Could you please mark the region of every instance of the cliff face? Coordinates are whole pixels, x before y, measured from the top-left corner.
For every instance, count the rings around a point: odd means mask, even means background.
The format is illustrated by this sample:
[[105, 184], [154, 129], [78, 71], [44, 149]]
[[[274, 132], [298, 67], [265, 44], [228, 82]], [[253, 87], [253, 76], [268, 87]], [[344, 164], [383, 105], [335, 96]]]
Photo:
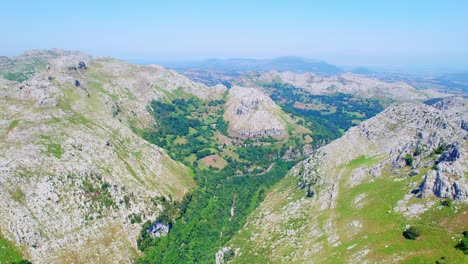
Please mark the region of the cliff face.
[[54, 50], [50, 51], [34, 51], [17, 58], [4, 59], [9, 66], [2, 68], [2, 73], [20, 71], [25, 62], [39, 61], [28, 80], [21, 82], [0, 78], [0, 203], [0, 227], [2, 235], [22, 246], [27, 257], [35, 263], [92, 262], [130, 262], [137, 255], [136, 238], [141, 228], [138, 222], [155, 219], [161, 208], [151, 198], [163, 196], [179, 199], [195, 185], [188, 169], [173, 160], [158, 147], [143, 140], [136, 132], [156, 125], [147, 108], [150, 101], [174, 96], [193, 95], [203, 98], [221, 97], [225, 88], [221, 86], [211, 88], [192, 82], [180, 75], [156, 66], [138, 66], [111, 59], [94, 59], [82, 53]]
[[[450, 260], [456, 263], [464, 259], [463, 254], [454, 248], [460, 233], [467, 227], [468, 180], [466, 174], [468, 170], [467, 143], [468, 132], [464, 125], [468, 119], [468, 108], [466, 100], [454, 98], [440, 102], [432, 106], [416, 103], [396, 105], [390, 107], [380, 114], [351, 129], [341, 138], [315, 151], [309, 158], [295, 166], [288, 175], [269, 193], [260, 207], [250, 216], [246, 225], [226, 246], [237, 252], [233, 263], [266, 261], [296, 263], [311, 263], [327, 261], [364, 263], [369, 262], [399, 262], [419, 259], [426, 262], [439, 259], [439, 254], [450, 254]], [[425, 236], [416, 244], [404, 239], [401, 234], [410, 224], [419, 227]], [[445, 206], [441, 202], [447, 199], [454, 200], [453, 205]]]
[[258, 89], [235, 86], [230, 89], [227, 99], [226, 108], [224, 116], [225, 120], [229, 122], [229, 131], [233, 136], [248, 137], [263, 137], [267, 136], [283, 138], [288, 137], [287, 124], [293, 122], [268, 96]]

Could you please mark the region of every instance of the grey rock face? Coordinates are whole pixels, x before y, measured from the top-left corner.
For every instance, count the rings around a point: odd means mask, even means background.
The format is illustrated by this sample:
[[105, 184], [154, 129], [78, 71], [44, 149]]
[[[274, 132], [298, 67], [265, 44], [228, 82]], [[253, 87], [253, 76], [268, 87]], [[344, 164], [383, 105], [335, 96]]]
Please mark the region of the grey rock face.
[[461, 123], [461, 128], [465, 130], [466, 131], [468, 131], [468, 122], [464, 120], [462, 120]]
[[451, 162], [455, 161], [460, 158], [461, 155], [458, 149], [458, 146], [453, 146], [452, 148], [447, 151], [443, 152], [438, 161], [441, 162]]
[[424, 198], [429, 195], [433, 194], [438, 197], [456, 199], [454, 200], [462, 201], [466, 200], [468, 193], [468, 184], [464, 181], [460, 179], [456, 180], [448, 177], [439, 171], [432, 170], [426, 174], [422, 183], [419, 188], [419, 192], [418, 197]]
[[32, 78], [24, 82], [18, 86], [19, 92], [19, 97], [24, 100], [32, 99], [38, 107], [54, 107], [58, 105], [57, 97], [64, 95], [58, 88], [51, 84], [50, 80], [44, 76], [37, 75]]
[[171, 227], [169, 224], [165, 224], [158, 222], [157, 222], [151, 226], [150, 227], [147, 231], [148, 232], [149, 232], [151, 237], [159, 237], [164, 236], [169, 233]]

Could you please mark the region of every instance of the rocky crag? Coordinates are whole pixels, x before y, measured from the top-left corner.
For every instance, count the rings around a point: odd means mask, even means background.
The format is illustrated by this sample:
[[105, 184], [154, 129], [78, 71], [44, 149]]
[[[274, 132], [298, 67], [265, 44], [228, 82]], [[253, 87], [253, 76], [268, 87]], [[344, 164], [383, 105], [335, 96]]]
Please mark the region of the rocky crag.
[[[291, 263], [320, 263], [327, 262], [372, 263], [376, 262], [397, 263], [404, 261], [435, 261], [445, 255], [454, 263], [462, 263], [465, 258], [462, 253], [454, 248], [462, 231], [468, 229], [468, 183], [467, 132], [468, 108], [467, 101], [459, 98], [445, 100], [431, 106], [418, 103], [393, 105], [380, 114], [351, 129], [341, 138], [315, 151], [309, 158], [295, 166], [288, 175], [269, 193], [260, 207], [250, 216], [246, 225], [225, 247], [237, 253], [230, 263], [262, 262]], [[421, 229], [424, 237], [416, 242], [403, 239], [402, 232], [412, 224]]]
[[[47, 263], [132, 262], [137, 255], [136, 240], [141, 228], [140, 222], [155, 219], [161, 208], [154, 198], [162, 196], [172, 199], [181, 199], [195, 184], [187, 168], [173, 160], [159, 148], [143, 140], [136, 132], [156, 126], [147, 106], [151, 101], [192, 94], [201, 98], [221, 98], [225, 88], [221, 86], [211, 88], [195, 83], [176, 73], [157, 66], [139, 66], [108, 58], [95, 59], [85, 54], [58, 50], [45, 51], [33, 51], [15, 58], [2, 57], [0, 85], [0, 203], [0, 228], [3, 235], [24, 249], [23, 254], [34, 263]], [[21, 75], [25, 68], [29, 69], [26, 75]]]
[[284, 113], [279, 106], [274, 103], [270, 98], [259, 89], [234, 86], [229, 91], [227, 98], [225, 113], [224, 118], [229, 124], [229, 132], [234, 136], [253, 138], [266, 137], [286, 138], [288, 135], [287, 125], [295, 122]]

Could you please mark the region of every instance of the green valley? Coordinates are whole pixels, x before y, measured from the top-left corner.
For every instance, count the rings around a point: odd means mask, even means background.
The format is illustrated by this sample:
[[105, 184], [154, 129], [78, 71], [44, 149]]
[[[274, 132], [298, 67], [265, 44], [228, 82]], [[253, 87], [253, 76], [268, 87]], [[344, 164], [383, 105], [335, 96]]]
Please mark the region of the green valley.
[[[330, 141], [355, 124], [351, 121], [358, 117], [343, 112], [343, 103], [347, 104], [352, 111], [367, 111], [369, 115], [374, 115], [380, 108], [371, 106], [379, 103], [369, 100], [352, 99], [348, 96], [339, 95], [320, 99], [332, 101], [341, 111], [335, 116], [344, 122], [335, 122], [333, 126], [328, 126], [329, 120], [321, 117], [321, 112], [294, 111], [290, 104], [281, 104], [295, 122], [306, 125], [313, 133], [291, 133], [287, 139], [276, 139], [271, 137], [255, 138], [243, 138], [230, 136], [227, 131], [228, 123], [223, 119], [225, 99], [204, 101], [195, 97], [158, 101], [153, 101], [150, 106], [150, 110], [157, 124], [153, 129], [142, 132], [143, 137], [149, 141], [164, 148], [173, 159], [180, 161], [190, 167], [198, 185], [197, 189], [187, 195], [182, 202], [168, 201], [164, 205], [165, 210], [156, 221], [171, 226], [169, 233], [162, 237], [152, 237], [147, 230], [154, 222], [147, 222], [143, 227], [141, 237], [138, 242], [139, 247], [145, 254], [138, 263], [213, 263], [215, 254], [244, 225], [247, 218], [263, 201], [267, 192], [286, 175], [290, 168], [299, 161], [305, 158], [304, 146], [310, 144], [312, 138], [314, 149], [325, 140]], [[204, 157], [216, 156], [225, 161], [226, 165], [221, 168], [204, 164]], [[291, 101], [293, 95], [286, 93], [287, 89], [279, 89], [271, 97], [279, 101]], [[302, 101], [310, 98], [303, 94]], [[359, 120], [366, 118], [363, 114]]]

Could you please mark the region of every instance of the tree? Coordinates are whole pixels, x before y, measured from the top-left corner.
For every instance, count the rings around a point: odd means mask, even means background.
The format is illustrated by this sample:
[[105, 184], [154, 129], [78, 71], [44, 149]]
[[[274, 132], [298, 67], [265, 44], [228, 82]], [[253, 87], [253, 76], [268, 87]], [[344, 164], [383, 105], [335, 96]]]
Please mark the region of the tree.
[[411, 226], [403, 232], [403, 236], [407, 239], [411, 240], [415, 240], [416, 238], [420, 236], [421, 233], [419, 229], [415, 227]]
[[455, 247], [456, 248], [463, 251], [465, 255], [468, 255], [468, 231], [465, 231], [462, 233], [464, 237]]

